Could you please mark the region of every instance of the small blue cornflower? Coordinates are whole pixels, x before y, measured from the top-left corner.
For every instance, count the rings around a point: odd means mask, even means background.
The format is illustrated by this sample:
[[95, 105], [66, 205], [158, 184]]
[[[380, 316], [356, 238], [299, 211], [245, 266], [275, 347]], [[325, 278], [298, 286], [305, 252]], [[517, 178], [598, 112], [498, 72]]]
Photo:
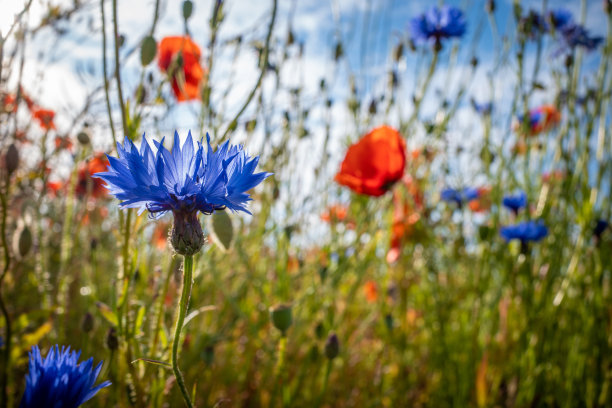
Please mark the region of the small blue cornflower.
[[533, 241], [535, 242], [539, 241], [548, 235], [548, 229], [541, 220], [539, 221], [528, 221], [519, 223], [514, 225], [504, 226], [500, 228], [500, 235], [507, 241], [518, 239], [524, 244], [529, 241]]
[[441, 49], [441, 40], [447, 38], [460, 37], [465, 34], [467, 25], [464, 14], [460, 9], [449, 6], [443, 6], [440, 8], [434, 6], [430, 8], [423, 14], [410, 20], [410, 29], [411, 39], [418, 44], [433, 44], [437, 49]]
[[58, 344], [49, 350], [46, 358], [42, 358], [39, 347], [35, 345], [29, 355], [29, 369], [26, 378], [26, 388], [20, 404], [20, 408], [37, 408], [41, 407], [58, 408], [76, 408], [93, 397], [99, 390], [110, 385], [109, 380], [93, 387], [102, 366], [102, 362], [93, 368], [93, 357], [78, 364], [81, 352], [71, 351], [69, 346], [59, 348]]
[[174, 225], [171, 236], [171, 241], [176, 252], [183, 255], [192, 255], [199, 251], [204, 242], [201, 226], [197, 218], [197, 213], [210, 214], [217, 210], [228, 208], [233, 211], [242, 211], [250, 214], [245, 205], [252, 199], [247, 192], [271, 174], [264, 172], [254, 173], [260, 157], [249, 157], [242, 146], [229, 145], [229, 140], [216, 150], [212, 149], [208, 134], [206, 147], [199, 141], [195, 146], [190, 132], [181, 148], [179, 134], [175, 131], [172, 151], [168, 150], [163, 146], [164, 139], [160, 142], [154, 141], [156, 152], [155, 154], [143, 134], [140, 150], [126, 137], [122, 146], [117, 144], [118, 158], [108, 156], [109, 162], [108, 171], [94, 175], [106, 181], [109, 192], [122, 201], [121, 208], [139, 208], [141, 213], [146, 209], [154, 218], [171, 210], [174, 216]]
[[441, 191], [440, 196], [441, 200], [448, 202], [455, 202], [460, 208], [464, 202], [468, 202], [479, 198], [480, 195], [479, 188], [467, 187], [461, 190], [450, 188], [446, 188]]
[[598, 239], [600, 239], [603, 233], [609, 226], [609, 222], [603, 219], [598, 219], [596, 223], [595, 227], [593, 231], [593, 235]]
[[527, 196], [525, 192], [521, 191], [514, 195], [507, 195], [503, 197], [502, 202], [503, 205], [517, 214], [519, 210], [527, 206]]
[[481, 115], [483, 116], [487, 116], [491, 114], [492, 110], [493, 107], [491, 102], [487, 102], [479, 103], [474, 100], [472, 100], [472, 105], [475, 111]]
[[603, 37], [591, 36], [588, 31], [582, 26], [577, 24], [573, 24], [566, 27], [561, 30], [562, 38], [562, 50], [564, 49], [570, 51], [577, 47], [582, 47], [589, 51], [595, 50], [603, 41]]
[[549, 20], [552, 27], [556, 30], [562, 30], [574, 24], [573, 21], [573, 17], [570, 11], [560, 8], [562, 9], [555, 9], [550, 11], [549, 16]]

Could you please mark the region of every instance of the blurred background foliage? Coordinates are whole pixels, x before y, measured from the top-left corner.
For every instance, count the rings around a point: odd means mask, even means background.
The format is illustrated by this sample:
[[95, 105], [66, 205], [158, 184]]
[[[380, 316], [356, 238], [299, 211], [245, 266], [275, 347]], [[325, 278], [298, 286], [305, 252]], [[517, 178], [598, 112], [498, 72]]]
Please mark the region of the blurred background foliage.
[[[124, 135], [137, 142], [144, 132], [158, 140], [178, 129], [183, 139], [189, 129], [198, 140], [208, 132], [215, 145], [230, 138], [261, 157], [260, 167], [275, 174], [253, 192], [252, 216], [224, 213], [200, 217], [210, 241], [195, 259], [195, 281], [182, 343], [181, 366], [197, 406], [393, 407], [408, 406], [612, 406], [612, 336], [610, 194], [612, 140], [610, 130], [611, 1], [577, 1], [568, 6], [575, 21], [602, 38], [594, 45], [588, 31], [569, 34], [555, 28], [552, 1], [475, 1], [449, 2], [465, 11], [467, 34], [430, 43], [416, 42], [409, 21], [427, 10], [427, 1], [407, 6], [390, 2], [257, 2], [257, 6], [238, 1], [146, 1], [143, 7], [115, 0], [61, 2], [29, 0], [0, 29], [0, 102], [2, 230], [1, 406], [17, 406], [24, 388], [29, 349], [39, 343], [44, 354], [54, 343], [69, 345], [104, 363], [99, 379], [113, 381], [86, 406], [180, 407], [183, 402], [168, 366], [173, 321], [181, 283], [180, 259], [173, 257], [167, 242], [170, 217], [155, 221], [133, 211], [121, 212], [94, 174], [106, 168], [105, 152], [115, 156], [114, 143]], [[379, 197], [354, 193], [333, 181], [348, 146], [381, 124], [398, 129], [405, 144], [406, 166], [400, 178]], [[499, 228], [526, 220], [541, 220], [549, 232], [540, 242], [505, 241]], [[526, 209], [515, 213], [502, 206], [502, 197], [520, 191], [527, 195]]]

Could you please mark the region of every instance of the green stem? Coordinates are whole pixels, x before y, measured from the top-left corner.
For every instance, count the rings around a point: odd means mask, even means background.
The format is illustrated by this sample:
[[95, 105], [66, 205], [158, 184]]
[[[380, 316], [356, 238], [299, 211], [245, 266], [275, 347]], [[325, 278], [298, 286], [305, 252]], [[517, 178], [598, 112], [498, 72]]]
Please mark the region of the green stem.
[[11, 259], [6, 234], [7, 206], [7, 199], [9, 188], [8, 175], [7, 177], [6, 190], [0, 194], [0, 199], [2, 207], [2, 213], [1, 232], [2, 244], [4, 251], [4, 266], [0, 280], [0, 306], [5, 322], [5, 345], [3, 351], [3, 362], [1, 370], [0, 403], [0, 407], [7, 408], [7, 387], [11, 353], [11, 339], [12, 333], [10, 316], [6, 307], [2, 293], [2, 284], [10, 268]]
[[102, 33], [102, 64], [103, 70], [105, 98], [106, 105], [109, 122], [110, 129], [114, 144], [113, 143], [113, 148], [116, 148], [117, 140], [114, 126], [112, 116], [112, 111], [110, 102], [109, 89], [109, 84], [107, 70], [106, 47], [106, 25], [105, 21], [104, 0], [100, 0], [101, 11]]
[[[117, 81], [117, 85], [118, 97], [121, 110], [122, 121], [123, 129], [124, 136], [128, 130], [126, 113], [122, 89], [120, 71], [119, 44], [118, 24], [117, 9], [117, 0], [113, 0], [112, 4], [113, 8], [113, 25], [114, 43], [115, 65], [115, 76]], [[132, 134], [127, 136], [131, 138]]]
[[172, 356], [171, 361], [174, 374], [184, 399], [187, 406], [191, 408], [193, 407], [189, 393], [185, 385], [183, 377], [178, 364], [178, 348], [180, 340], [180, 336], [188, 306], [192, 285], [193, 255], [184, 255], [183, 274], [183, 287], [181, 297], [179, 302], [179, 306], [174, 335], [172, 350]]

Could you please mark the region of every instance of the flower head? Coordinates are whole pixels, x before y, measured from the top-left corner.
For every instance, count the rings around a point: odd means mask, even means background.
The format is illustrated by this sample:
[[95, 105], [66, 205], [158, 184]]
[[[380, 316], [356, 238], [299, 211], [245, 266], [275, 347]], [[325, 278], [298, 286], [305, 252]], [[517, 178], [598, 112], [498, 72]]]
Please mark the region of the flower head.
[[563, 43], [559, 52], [559, 53], [565, 50], [570, 51], [577, 47], [582, 47], [589, 51], [595, 50], [603, 41], [603, 37], [591, 36], [588, 31], [582, 26], [577, 24], [573, 24], [566, 27], [561, 30]]
[[26, 377], [26, 388], [19, 408], [36, 408], [40, 407], [61, 408], [76, 408], [93, 397], [99, 390], [110, 385], [108, 380], [95, 387], [93, 386], [101, 369], [102, 362], [93, 368], [93, 357], [83, 362], [78, 363], [81, 352], [71, 351], [69, 346], [60, 348], [56, 345], [49, 350], [46, 358], [42, 358], [39, 347], [35, 345], [29, 355], [29, 371]]
[[200, 99], [200, 88], [206, 76], [206, 71], [200, 63], [201, 51], [197, 44], [191, 40], [188, 36], [173, 36], [163, 38], [159, 44], [158, 49], [158, 65], [161, 70], [170, 76], [172, 88], [176, 98], [179, 102]]
[[491, 191], [490, 187], [484, 186], [486, 187], [480, 187], [475, 190], [477, 194], [475, 198], [471, 199], [468, 204], [471, 211], [478, 213], [482, 213], [490, 209], [492, 203], [490, 195]]
[[466, 202], [477, 200], [481, 195], [485, 193], [486, 188], [466, 187], [461, 190], [456, 189], [452, 188], [446, 188], [441, 191], [440, 196], [440, 200], [448, 202], [454, 202], [460, 207]]
[[491, 115], [491, 114], [493, 107], [491, 102], [487, 102], [479, 103], [474, 100], [472, 100], [472, 104], [475, 111], [481, 115], [483, 116], [487, 116]]
[[35, 108], [32, 112], [34, 119], [38, 121], [39, 125], [46, 131], [53, 129], [54, 131], [56, 128], [54, 121], [55, 111], [38, 108]]
[[566, 9], [555, 9], [550, 11], [549, 15], [549, 19], [552, 26], [556, 30], [562, 30], [568, 27], [573, 24], [573, 17], [570, 11]]
[[515, 225], [505, 226], [500, 229], [500, 235], [507, 241], [518, 239], [525, 243], [529, 241], [539, 241], [548, 235], [548, 229], [542, 221], [526, 221]]
[[167, 150], [161, 142], [154, 141], [157, 152], [155, 154], [144, 136], [139, 151], [133, 142], [126, 137], [123, 146], [117, 144], [118, 158], [107, 156], [110, 164], [107, 171], [94, 175], [105, 181], [111, 194], [122, 201], [121, 208], [139, 208], [141, 212], [147, 210], [154, 216], [159, 216], [168, 211], [172, 211], [174, 215], [173, 244], [179, 244], [175, 239], [183, 238], [195, 244], [189, 247], [199, 250], [204, 241], [197, 215], [198, 211], [207, 214], [227, 207], [233, 211], [249, 212], [245, 206], [251, 199], [247, 191], [254, 187], [271, 174], [269, 172], [254, 173], [259, 157], [250, 158], [241, 146], [230, 145], [228, 141], [215, 151], [211, 147], [208, 135], [206, 148], [199, 141], [195, 147], [190, 132], [182, 148], [176, 131], [172, 150]]
[[405, 151], [406, 147], [405, 142], [397, 130], [387, 126], [382, 126], [373, 130], [356, 143], [350, 146], [342, 163], [340, 171], [336, 174], [335, 179], [339, 184], [347, 186], [355, 192], [372, 196], [381, 196], [397, 181], [402, 178], [406, 160]]
[[[554, 105], [543, 105], [529, 111], [529, 127], [527, 131], [527, 136], [534, 136], [550, 130], [559, 124], [561, 120], [561, 114]], [[523, 116], [518, 116], [517, 120], [514, 124], [514, 130], [519, 131], [523, 130], [522, 128]]]
[[447, 6], [439, 7], [431, 7], [423, 14], [410, 20], [410, 31], [412, 40], [418, 44], [433, 44], [437, 47], [441, 47], [441, 40], [447, 38], [460, 37], [465, 34], [467, 24], [463, 12], [458, 8]]
[[527, 198], [526, 193], [522, 191], [514, 195], [507, 195], [503, 197], [502, 204], [506, 207], [511, 210], [516, 214], [521, 209], [527, 207]]
[[549, 27], [547, 23], [545, 18], [540, 14], [534, 10], [530, 10], [528, 14], [520, 18], [518, 27], [521, 34], [532, 40], [535, 39], [549, 31]]
[[107, 169], [109, 162], [104, 154], [96, 154], [95, 156], [79, 167], [78, 178], [75, 190], [76, 194], [80, 198], [84, 197], [88, 194], [95, 198], [99, 198], [106, 195], [107, 191], [104, 187], [104, 181], [99, 178], [93, 178], [94, 175], [98, 173], [103, 172]]

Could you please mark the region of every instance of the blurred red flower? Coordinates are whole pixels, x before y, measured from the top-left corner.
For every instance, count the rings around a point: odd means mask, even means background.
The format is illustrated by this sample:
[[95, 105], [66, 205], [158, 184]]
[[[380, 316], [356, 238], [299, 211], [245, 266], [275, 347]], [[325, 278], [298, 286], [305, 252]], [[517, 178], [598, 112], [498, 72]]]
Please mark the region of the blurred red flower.
[[368, 280], [364, 285], [364, 291], [366, 298], [368, 302], [372, 303], [376, 302], [378, 295], [378, 290], [376, 282], [372, 280]]
[[38, 121], [40, 126], [45, 130], [57, 129], [53, 120], [55, 115], [55, 111], [38, 108], [35, 108], [32, 112], [33, 117]]
[[470, 210], [477, 213], [484, 212], [490, 209], [492, 204], [490, 195], [491, 189], [490, 187], [479, 187], [477, 190], [478, 194], [477, 198], [473, 199], [468, 203]]
[[61, 149], [65, 149], [71, 152], [73, 147], [73, 143], [69, 137], [67, 136], [62, 137], [58, 135], [55, 139], [55, 145], [56, 149], [60, 150]]
[[104, 154], [99, 153], [79, 168], [78, 177], [75, 191], [78, 197], [82, 198], [90, 192], [94, 198], [99, 198], [107, 195], [107, 190], [104, 186], [105, 184], [102, 179], [92, 177], [93, 174], [106, 171], [109, 164], [108, 160]]
[[418, 185], [411, 176], [406, 176], [403, 181], [409, 194], [404, 198], [397, 189], [393, 195], [393, 221], [391, 229], [391, 235], [390, 248], [387, 254], [386, 261], [391, 264], [396, 262], [399, 258], [401, 254], [401, 247], [403, 240], [410, 237], [414, 231], [414, 225], [420, 220], [421, 216], [420, 212], [424, 209], [424, 199], [423, 194]]
[[2, 97], [2, 109], [0, 109], [4, 112], [10, 112], [14, 113], [16, 112], [18, 107], [16, 102], [16, 98], [15, 95], [11, 94], [4, 94]]
[[201, 52], [199, 47], [187, 36], [182, 37], [178, 36], [164, 37], [158, 45], [158, 65], [160, 69], [171, 77], [171, 83], [174, 94], [179, 102], [193, 100], [197, 100], [201, 98], [200, 87], [205, 78], [206, 72], [200, 63]]
[[170, 227], [170, 224], [166, 222], [157, 222], [155, 228], [153, 232], [152, 240], [154, 245], [157, 249], [162, 250], [166, 249], [168, 240], [168, 236]]
[[336, 174], [335, 179], [339, 184], [347, 186], [355, 192], [372, 196], [381, 196], [397, 181], [402, 177], [406, 161], [406, 146], [405, 142], [397, 130], [387, 126], [381, 126], [373, 130], [356, 143], [350, 146], [342, 163], [340, 171]]

